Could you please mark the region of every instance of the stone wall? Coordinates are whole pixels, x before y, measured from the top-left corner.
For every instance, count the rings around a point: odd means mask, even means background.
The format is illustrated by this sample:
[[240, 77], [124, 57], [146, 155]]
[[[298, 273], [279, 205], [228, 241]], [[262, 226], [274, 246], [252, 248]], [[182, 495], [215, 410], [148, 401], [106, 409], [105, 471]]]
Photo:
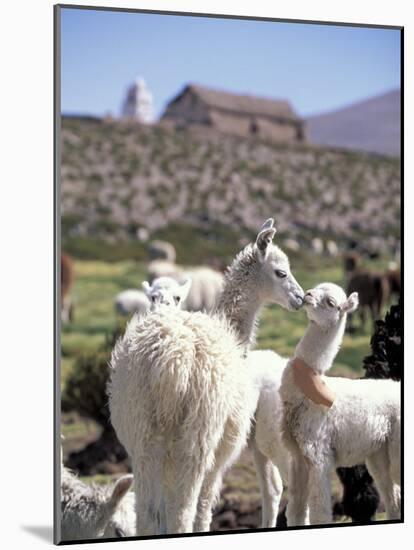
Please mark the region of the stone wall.
[[304, 142], [304, 130], [300, 131], [300, 126], [296, 123], [286, 121], [254, 116], [245, 114], [238, 115], [214, 110], [210, 110], [210, 117], [211, 125], [218, 130], [225, 133], [242, 136], [255, 136], [259, 138], [266, 139], [276, 142], [283, 143], [289, 143]]

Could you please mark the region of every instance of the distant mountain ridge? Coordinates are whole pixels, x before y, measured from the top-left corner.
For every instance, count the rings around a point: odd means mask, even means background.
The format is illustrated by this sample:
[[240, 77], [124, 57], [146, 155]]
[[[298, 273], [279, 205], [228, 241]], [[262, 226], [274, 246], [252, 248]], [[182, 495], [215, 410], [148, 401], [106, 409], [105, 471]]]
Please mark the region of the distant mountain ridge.
[[386, 93], [331, 112], [307, 118], [307, 132], [310, 143], [347, 148], [395, 156], [400, 156], [401, 108], [401, 97], [400, 90], [393, 90]]

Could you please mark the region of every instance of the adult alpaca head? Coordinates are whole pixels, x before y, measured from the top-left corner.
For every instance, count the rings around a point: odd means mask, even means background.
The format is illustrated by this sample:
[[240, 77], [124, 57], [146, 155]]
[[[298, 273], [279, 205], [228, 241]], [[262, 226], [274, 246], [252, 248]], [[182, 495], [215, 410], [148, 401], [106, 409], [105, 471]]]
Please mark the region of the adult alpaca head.
[[274, 221], [271, 217], [262, 226], [257, 235], [255, 242], [249, 244], [239, 253], [226, 273], [223, 291], [217, 309], [226, 316], [238, 334], [240, 342], [247, 347], [251, 347], [254, 341], [257, 315], [261, 307], [267, 303], [276, 303], [290, 311], [297, 310], [302, 306], [304, 293], [291, 272], [288, 257], [273, 241], [276, 231]]
[[253, 250], [256, 254], [259, 266], [258, 280], [259, 294], [262, 301], [275, 303], [289, 310], [297, 310], [302, 306], [304, 293], [302, 288], [300, 287], [290, 270], [289, 260], [286, 254], [277, 246], [273, 242], [276, 231], [273, 218], [269, 218], [263, 225], [258, 234], [256, 240]]

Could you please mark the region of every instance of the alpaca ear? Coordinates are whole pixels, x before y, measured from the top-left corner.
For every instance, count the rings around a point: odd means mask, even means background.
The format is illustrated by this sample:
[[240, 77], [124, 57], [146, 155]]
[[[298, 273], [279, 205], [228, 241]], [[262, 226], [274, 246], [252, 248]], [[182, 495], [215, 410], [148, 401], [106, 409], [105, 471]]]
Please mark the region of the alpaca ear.
[[345, 313], [350, 313], [354, 312], [357, 308], [359, 303], [358, 293], [357, 292], [353, 292], [348, 298], [340, 307], [342, 312]]
[[109, 497], [107, 504], [109, 510], [115, 510], [118, 506], [120, 502], [124, 497], [127, 493], [131, 487], [133, 482], [133, 475], [129, 474], [122, 477], [116, 482]]
[[263, 224], [261, 228], [259, 233], [262, 231], [266, 229], [270, 229], [270, 228], [274, 227], [274, 219], [272, 218], [268, 218]]
[[149, 294], [151, 287], [147, 281], [143, 281], [145, 282], [142, 282], [142, 287], [146, 295], [149, 296]]
[[189, 293], [191, 287], [192, 281], [193, 280], [189, 277], [188, 276], [180, 285], [180, 292], [181, 300], [184, 301], [185, 301]]
[[268, 247], [271, 243], [273, 239], [276, 232], [276, 228], [272, 227], [268, 227], [270, 228], [261, 229], [261, 230], [257, 236], [256, 241], [256, 245], [259, 250], [264, 254], [265, 254]]

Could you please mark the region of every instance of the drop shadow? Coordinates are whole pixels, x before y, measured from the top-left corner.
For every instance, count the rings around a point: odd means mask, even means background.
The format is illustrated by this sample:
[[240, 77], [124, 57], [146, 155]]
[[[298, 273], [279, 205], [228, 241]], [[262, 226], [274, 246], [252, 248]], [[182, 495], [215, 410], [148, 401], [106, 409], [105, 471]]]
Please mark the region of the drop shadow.
[[53, 526], [30, 526], [24, 525], [26, 526], [21, 526], [23, 530], [46, 542], [53, 543]]

